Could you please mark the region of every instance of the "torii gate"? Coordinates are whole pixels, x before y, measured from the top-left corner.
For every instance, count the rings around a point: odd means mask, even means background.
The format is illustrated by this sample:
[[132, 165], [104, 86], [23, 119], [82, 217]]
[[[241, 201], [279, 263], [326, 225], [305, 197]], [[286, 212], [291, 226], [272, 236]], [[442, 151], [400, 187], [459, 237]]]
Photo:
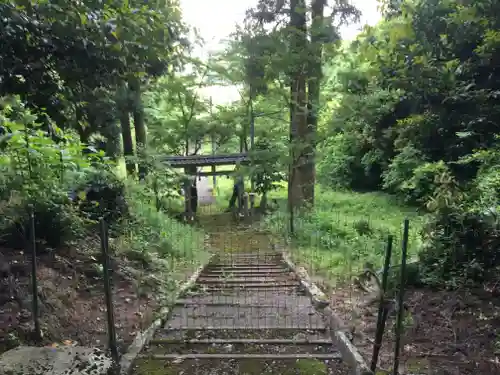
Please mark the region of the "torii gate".
[[[240, 145], [240, 153], [225, 154], [219, 155], [215, 155], [215, 145], [212, 138], [212, 155], [196, 155], [174, 156], [168, 156], [162, 159], [173, 168], [183, 168], [186, 175], [207, 177], [208, 176], [214, 176], [214, 188], [215, 186], [215, 177], [220, 175], [224, 176], [233, 174], [235, 172], [228, 170], [217, 170], [217, 166], [241, 164], [240, 165], [249, 164], [256, 156], [253, 152], [250, 157], [250, 154], [243, 151], [243, 144]], [[254, 184], [252, 179], [252, 186], [250, 196], [240, 196], [238, 202], [243, 202], [244, 207], [239, 207], [240, 213], [243, 208], [244, 213], [248, 214], [253, 210], [255, 201]], [[192, 219], [193, 213], [191, 202], [191, 189], [188, 181], [186, 181], [184, 190], [185, 206], [185, 213]], [[254, 150], [255, 125], [252, 101], [250, 99], [250, 150]], [[197, 168], [208, 166], [212, 167], [210, 172], [198, 172]], [[186, 149], [188, 149], [188, 141], [186, 138]], [[250, 212], [248, 209], [248, 203], [250, 203]], [[210, 103], [212, 102], [210, 97]]]
[[[214, 155], [199, 155], [177, 156], [169, 156], [164, 158], [164, 161], [168, 163], [172, 168], [184, 168], [186, 175], [207, 177], [208, 176], [224, 176], [233, 174], [235, 171], [227, 170], [217, 170], [216, 166], [233, 165], [239, 164], [243, 165], [248, 164], [255, 158], [253, 154], [251, 158], [248, 153], [232, 153], [234, 154]], [[191, 190], [188, 182], [186, 181], [184, 191], [186, 206], [186, 212], [191, 218], [193, 215], [193, 211], [191, 205]], [[255, 198], [252, 185], [252, 192], [247, 199], [245, 196], [240, 196], [240, 202], [243, 201], [245, 207], [239, 207], [240, 210], [243, 209], [245, 213], [249, 214], [248, 203], [250, 203], [250, 208], [253, 209]], [[211, 166], [212, 170], [208, 172], [197, 172], [198, 167], [205, 167], [207, 166]]]

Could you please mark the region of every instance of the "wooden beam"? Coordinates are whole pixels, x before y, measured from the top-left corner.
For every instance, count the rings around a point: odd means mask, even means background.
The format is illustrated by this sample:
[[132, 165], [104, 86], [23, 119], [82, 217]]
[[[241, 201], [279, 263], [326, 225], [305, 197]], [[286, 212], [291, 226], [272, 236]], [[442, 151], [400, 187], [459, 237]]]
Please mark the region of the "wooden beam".
[[235, 172], [233, 171], [224, 170], [220, 171], [216, 171], [200, 172], [196, 175], [204, 177], [209, 176], [229, 176], [233, 174]]

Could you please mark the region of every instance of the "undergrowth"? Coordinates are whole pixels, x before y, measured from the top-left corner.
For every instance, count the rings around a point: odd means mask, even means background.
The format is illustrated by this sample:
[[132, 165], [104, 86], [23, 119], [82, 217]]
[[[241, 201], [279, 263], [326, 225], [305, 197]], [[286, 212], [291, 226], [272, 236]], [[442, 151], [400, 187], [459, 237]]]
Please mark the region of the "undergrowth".
[[168, 259], [172, 262], [181, 263], [195, 262], [207, 257], [204, 251], [204, 233], [198, 228], [184, 224], [157, 210], [153, 203], [153, 196], [148, 197], [145, 187], [132, 181], [127, 181], [126, 197], [129, 204], [130, 216], [122, 223], [123, 227], [128, 228], [122, 238], [128, 245], [127, 251], [129, 256], [143, 257], [145, 263], [149, 263], [157, 257]]
[[279, 201], [281, 209], [266, 217], [263, 225], [281, 239], [289, 243], [292, 257], [299, 263], [304, 264], [309, 271], [333, 284], [346, 281], [368, 263], [377, 268], [382, 267], [388, 235], [392, 235], [394, 239], [392, 265], [399, 264], [401, 257], [401, 245], [403, 222], [406, 217], [410, 220], [409, 246], [408, 251], [410, 259], [416, 258], [420, 245], [419, 233], [423, 224], [423, 217], [414, 209], [403, 206], [387, 195], [376, 193], [362, 193], [331, 191], [318, 186], [316, 190], [315, 206], [312, 212], [302, 215], [297, 215], [294, 220], [294, 234], [290, 233], [290, 221], [286, 208], [286, 191], [282, 190], [273, 193], [272, 197]]
[[146, 265], [161, 258], [168, 270], [195, 263], [206, 257], [203, 232], [180, 223], [157, 208], [158, 196], [171, 197], [165, 193], [175, 189], [168, 183], [152, 188], [150, 179], [140, 182], [132, 178], [126, 179], [118, 174], [116, 164], [105, 157], [103, 152], [83, 152], [86, 146], [81, 143], [77, 134], [73, 132], [63, 132], [52, 122], [50, 132], [17, 98], [3, 98], [0, 104], [0, 122], [8, 132], [0, 141], [1, 150], [0, 157], [0, 243], [6, 248], [23, 249], [29, 236], [28, 225], [28, 210], [32, 207], [35, 219], [35, 234], [40, 248], [54, 250], [82, 239], [91, 233], [95, 235], [99, 218], [104, 217], [110, 227], [110, 237], [124, 255], [142, 261]]

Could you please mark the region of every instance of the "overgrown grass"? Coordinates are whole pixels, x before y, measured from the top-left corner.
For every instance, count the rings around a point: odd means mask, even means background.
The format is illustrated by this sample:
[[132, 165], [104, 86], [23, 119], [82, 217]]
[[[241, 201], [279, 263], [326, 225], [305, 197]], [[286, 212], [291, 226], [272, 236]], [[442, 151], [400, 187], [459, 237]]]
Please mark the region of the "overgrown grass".
[[336, 192], [324, 189], [318, 186], [316, 191], [315, 206], [313, 211], [294, 218], [294, 235], [289, 232], [289, 216], [286, 212], [286, 190], [275, 191], [271, 196], [280, 202], [281, 209], [265, 219], [263, 224], [276, 235], [290, 243], [292, 258], [307, 268], [309, 272], [333, 283], [346, 281], [363, 267], [366, 262], [370, 262], [376, 267], [382, 267], [388, 235], [393, 235], [394, 239], [392, 264], [400, 263], [403, 221], [406, 217], [410, 220], [409, 253], [410, 258], [416, 257], [420, 244], [418, 235], [424, 220], [415, 209], [403, 206], [389, 196], [377, 193]]
[[[211, 212], [212, 210], [219, 211], [223, 211], [228, 207], [229, 201], [233, 191], [233, 186], [234, 182], [232, 174], [228, 176], [216, 176], [216, 183], [215, 188], [213, 182], [213, 177], [211, 176], [208, 177], [209, 181], [209, 185], [214, 189], [215, 201], [215, 207], [211, 207]], [[245, 180], [245, 190], [250, 193], [251, 190], [251, 182], [248, 176]], [[230, 171], [234, 170], [235, 166], [228, 166], [218, 167], [219, 169], [224, 170]], [[201, 171], [211, 171], [211, 167], [203, 167]], [[259, 199], [255, 203], [257, 206], [259, 203]]]
[[181, 281], [189, 271], [193, 270], [208, 259], [209, 253], [205, 245], [205, 232], [200, 228], [182, 223], [169, 215], [173, 212], [181, 212], [183, 207], [182, 198], [162, 198], [162, 204], [166, 210], [157, 211], [155, 198], [152, 188], [145, 183], [138, 182], [134, 179], [118, 175], [124, 183], [125, 200], [128, 208], [128, 215], [120, 221], [118, 231], [120, 235], [116, 240], [118, 247], [127, 257], [142, 261], [146, 266], [168, 274], [169, 281]]
[[141, 187], [135, 184], [131, 183], [127, 187], [128, 201], [132, 219], [129, 226], [134, 229], [134, 234], [139, 240], [137, 242], [144, 251], [155, 252], [163, 256], [171, 256], [188, 260], [195, 259], [203, 246], [204, 233], [193, 226], [186, 225], [176, 220], [161, 212], [157, 211], [153, 204], [143, 200], [137, 192]]

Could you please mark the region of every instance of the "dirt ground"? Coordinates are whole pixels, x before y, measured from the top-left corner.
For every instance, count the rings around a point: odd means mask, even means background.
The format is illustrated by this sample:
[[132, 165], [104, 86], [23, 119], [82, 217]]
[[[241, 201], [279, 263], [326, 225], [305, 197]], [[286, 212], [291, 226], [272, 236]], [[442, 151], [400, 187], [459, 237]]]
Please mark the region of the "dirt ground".
[[[401, 347], [402, 351], [400, 363], [401, 374], [464, 375], [491, 375], [500, 374], [500, 289], [495, 285], [485, 285], [482, 289], [453, 291], [409, 290], [404, 297], [409, 311], [405, 315]], [[354, 327], [353, 343], [361, 352], [367, 362], [371, 362], [377, 315], [377, 306], [367, 308], [361, 307], [364, 299], [362, 294], [347, 288], [343, 290], [336, 290], [331, 297], [333, 307], [344, 320]], [[377, 375], [389, 373], [393, 365], [395, 313], [388, 320], [381, 350]]]
[[[94, 346], [102, 348], [107, 347], [107, 317], [102, 274], [99, 270], [99, 243], [97, 239], [87, 239], [84, 244], [43, 254], [38, 259], [38, 278], [41, 327], [44, 335], [42, 345], [59, 344], [74, 344]], [[112, 280], [113, 290], [112, 294], [118, 344], [121, 353], [131, 343], [138, 331], [143, 330], [151, 323], [164, 295], [160, 284], [150, 279], [139, 286], [137, 282], [138, 276], [143, 275], [141, 264], [124, 259], [114, 258], [111, 265], [113, 270]], [[33, 324], [30, 285], [31, 261], [23, 252], [2, 248], [0, 252], [11, 266], [15, 279], [9, 283], [5, 278], [0, 286], [0, 353], [20, 344], [35, 344], [32, 339]], [[15, 291], [24, 307], [11, 298], [11, 290]], [[186, 277], [192, 269], [185, 271]], [[147, 274], [155, 274], [151, 270]]]

